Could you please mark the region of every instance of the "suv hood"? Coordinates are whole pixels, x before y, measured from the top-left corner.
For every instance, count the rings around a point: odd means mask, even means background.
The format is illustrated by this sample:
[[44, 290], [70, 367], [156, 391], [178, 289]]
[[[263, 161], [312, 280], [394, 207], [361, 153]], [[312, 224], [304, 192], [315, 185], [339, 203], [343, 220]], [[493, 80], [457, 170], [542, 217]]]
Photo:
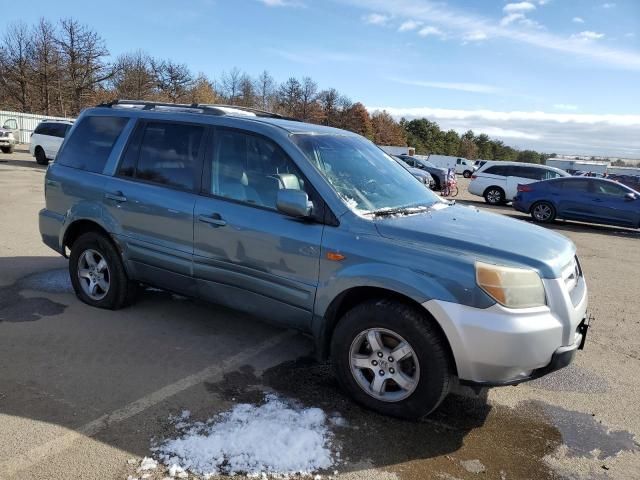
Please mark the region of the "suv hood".
[[561, 277], [562, 268], [568, 264], [575, 254], [575, 245], [565, 237], [549, 230], [501, 215], [481, 211], [476, 208], [458, 205], [436, 204], [432, 209], [419, 214], [377, 218], [374, 222], [380, 235], [391, 239], [424, 244], [443, 250], [455, 250], [457, 253], [497, 264], [526, 266], [538, 270], [541, 276], [547, 278], [556, 278]]

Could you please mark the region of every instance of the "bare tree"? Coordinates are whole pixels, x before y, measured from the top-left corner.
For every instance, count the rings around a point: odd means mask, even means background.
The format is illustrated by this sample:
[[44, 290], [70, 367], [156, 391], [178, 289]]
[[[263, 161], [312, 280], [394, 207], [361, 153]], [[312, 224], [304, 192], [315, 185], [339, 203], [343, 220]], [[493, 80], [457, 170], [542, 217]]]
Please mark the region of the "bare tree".
[[32, 33], [33, 51], [33, 60], [32, 64], [33, 74], [33, 82], [39, 96], [39, 103], [38, 110], [44, 112], [45, 115], [50, 115], [52, 108], [52, 102], [53, 90], [60, 74], [61, 62], [60, 55], [56, 41], [56, 30], [54, 25], [42, 17], [33, 29]]
[[119, 56], [115, 63], [114, 74], [110, 82], [118, 98], [135, 99], [150, 99], [155, 95], [157, 83], [155, 74], [152, 67], [152, 59], [144, 52], [140, 50], [135, 52]]
[[314, 117], [313, 113], [317, 113], [317, 109], [313, 108], [317, 105], [316, 103], [318, 88], [317, 83], [307, 76], [302, 79], [300, 94], [300, 116], [303, 121], [310, 121]]
[[60, 21], [61, 33], [58, 39], [58, 45], [64, 66], [65, 84], [69, 94], [73, 113], [78, 114], [87, 100], [99, 85], [113, 75], [113, 69], [107, 64], [105, 60], [109, 53], [102, 38], [95, 31], [73, 19], [67, 18]]
[[273, 106], [273, 98], [275, 90], [275, 82], [273, 78], [265, 69], [259, 76], [256, 82], [256, 89], [260, 104], [260, 108], [266, 111], [272, 110]]
[[187, 96], [193, 83], [193, 79], [188, 67], [184, 64], [179, 64], [169, 60], [160, 62], [152, 61], [152, 67], [156, 77], [157, 84], [161, 94], [167, 97], [172, 103], [176, 103]]
[[283, 113], [291, 117], [299, 118], [301, 100], [302, 96], [302, 87], [300, 82], [294, 77], [290, 77], [287, 81], [280, 85], [278, 92], [278, 103]]
[[254, 84], [250, 77], [244, 73], [240, 78], [239, 85], [239, 104], [246, 107], [256, 107], [256, 94]]
[[327, 90], [324, 90], [318, 94], [318, 100], [322, 113], [322, 124], [330, 126], [337, 126], [339, 122], [338, 113], [339, 115], [339, 104], [340, 94], [336, 89], [332, 88]]
[[33, 45], [27, 24], [22, 23], [16, 23], [9, 26], [2, 42], [0, 49], [0, 84], [8, 97], [17, 104], [19, 109], [24, 112], [30, 111], [31, 104], [30, 95], [30, 87], [32, 67], [31, 63], [33, 56]]
[[228, 104], [233, 105], [237, 103], [240, 96], [240, 85], [243, 75], [237, 67], [235, 67], [227, 73], [223, 71], [221, 78], [222, 93]]

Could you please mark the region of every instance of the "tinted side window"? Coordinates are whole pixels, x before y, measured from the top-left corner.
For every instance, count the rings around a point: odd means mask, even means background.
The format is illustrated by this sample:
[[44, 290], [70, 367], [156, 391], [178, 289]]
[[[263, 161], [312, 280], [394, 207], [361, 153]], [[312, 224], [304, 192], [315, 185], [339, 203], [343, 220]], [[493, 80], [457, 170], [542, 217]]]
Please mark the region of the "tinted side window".
[[55, 124], [51, 124], [51, 131], [50, 135], [61, 138], [64, 138], [66, 130], [67, 125], [59, 123], [53, 123]]
[[596, 194], [613, 196], [620, 197], [624, 197], [630, 191], [625, 188], [621, 186], [614, 183], [610, 183], [605, 181], [594, 181], [594, 190]]
[[135, 170], [135, 178], [143, 180], [188, 190], [195, 190], [201, 176], [199, 157], [205, 130], [204, 126], [175, 123], [149, 122], [145, 126]]
[[48, 124], [44, 123], [39, 123], [34, 131], [34, 134], [46, 134], [44, 133], [47, 129]]
[[558, 185], [562, 190], [567, 190], [575, 192], [589, 192], [589, 186], [590, 182], [585, 179], [569, 179], [561, 181], [557, 182], [554, 182], [554, 185]]
[[211, 164], [211, 194], [269, 208], [276, 209], [277, 190], [284, 189], [306, 190], [311, 198], [311, 192], [306, 188], [302, 174], [297, 167], [278, 145], [266, 138], [234, 130], [219, 129], [216, 133], [212, 159], [208, 160]]
[[83, 118], [78, 125], [64, 148], [56, 160], [59, 164], [74, 168], [81, 169], [97, 173], [101, 173], [115, 143], [127, 122], [128, 118], [117, 117], [87, 116]]
[[509, 174], [509, 168], [508, 166], [500, 165], [489, 166], [485, 171], [484, 169], [484, 173], [503, 176], [508, 176]]

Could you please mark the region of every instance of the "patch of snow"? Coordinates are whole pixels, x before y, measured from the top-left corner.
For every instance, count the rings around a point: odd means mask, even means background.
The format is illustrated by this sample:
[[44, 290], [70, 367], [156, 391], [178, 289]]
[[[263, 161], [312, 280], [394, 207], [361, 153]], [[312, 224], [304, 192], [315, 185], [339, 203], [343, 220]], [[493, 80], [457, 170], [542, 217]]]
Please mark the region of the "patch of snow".
[[169, 468], [168, 472], [170, 476], [171, 477], [176, 478], [174, 477], [181, 478], [187, 478], [188, 474], [187, 473], [183, 468], [176, 464], [172, 464]]
[[152, 458], [148, 457], [144, 457], [141, 463], [139, 468], [137, 470], [138, 472], [152, 470], [158, 467], [158, 462]]
[[275, 395], [269, 394], [262, 405], [238, 404], [232, 410], [220, 414], [204, 423], [198, 422], [180, 431], [181, 437], [164, 441], [154, 449], [160, 460], [169, 467], [169, 474], [174, 477], [187, 470], [206, 477], [223, 474], [233, 475], [243, 473], [253, 477], [300, 475], [309, 475], [332, 466], [334, 461], [331, 449], [331, 433], [328, 427], [329, 420], [320, 408], [301, 408], [294, 406]]

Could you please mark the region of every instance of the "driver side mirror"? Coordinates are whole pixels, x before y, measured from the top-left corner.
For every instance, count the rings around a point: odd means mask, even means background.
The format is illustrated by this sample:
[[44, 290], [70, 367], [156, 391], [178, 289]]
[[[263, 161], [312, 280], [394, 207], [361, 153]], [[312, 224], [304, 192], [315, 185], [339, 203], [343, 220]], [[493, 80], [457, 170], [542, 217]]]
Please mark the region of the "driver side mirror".
[[636, 195], [633, 193], [630, 192], [625, 194], [625, 200], [628, 201], [632, 201], [637, 199]]
[[277, 210], [287, 215], [298, 218], [308, 218], [311, 214], [313, 206], [312, 202], [309, 201], [307, 193], [302, 190], [294, 189], [280, 189], [277, 193], [276, 204]]

